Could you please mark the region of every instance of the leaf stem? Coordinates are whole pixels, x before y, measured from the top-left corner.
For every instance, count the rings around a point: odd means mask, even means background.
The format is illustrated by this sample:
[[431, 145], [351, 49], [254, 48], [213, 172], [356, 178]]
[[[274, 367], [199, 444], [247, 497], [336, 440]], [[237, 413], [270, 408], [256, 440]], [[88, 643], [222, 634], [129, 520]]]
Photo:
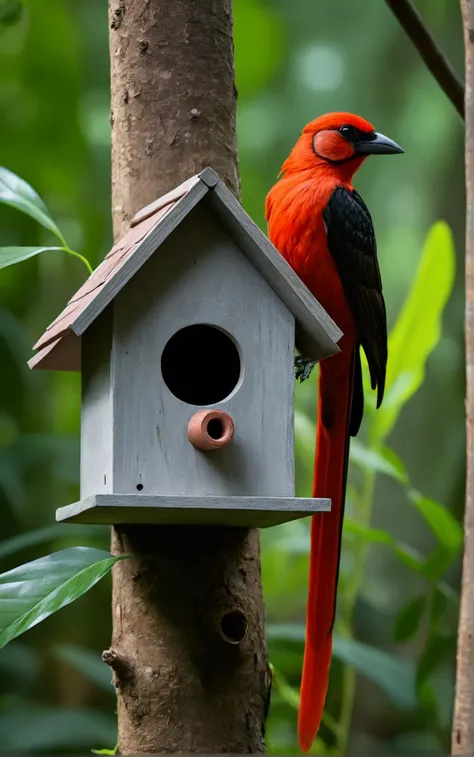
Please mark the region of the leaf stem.
[[63, 244], [63, 250], [67, 253], [81, 260], [86, 267], [90, 275], [91, 274], [93, 273], [93, 269], [87, 258], [86, 258], [80, 254], [70, 249], [64, 241]]

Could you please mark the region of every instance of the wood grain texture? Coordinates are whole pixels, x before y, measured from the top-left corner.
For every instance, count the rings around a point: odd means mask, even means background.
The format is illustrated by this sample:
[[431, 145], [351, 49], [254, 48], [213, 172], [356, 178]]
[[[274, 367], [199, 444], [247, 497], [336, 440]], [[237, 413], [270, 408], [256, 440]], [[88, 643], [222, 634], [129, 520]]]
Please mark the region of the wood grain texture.
[[132, 219], [131, 223], [131, 227], [135, 226], [153, 215], [166, 206], [179, 200], [197, 184], [199, 183], [200, 179], [199, 175], [195, 175], [153, 202], [143, 208], [136, 213]]
[[113, 483], [112, 475], [113, 471], [113, 408], [111, 390], [112, 318], [112, 304], [84, 335], [82, 343], [83, 348], [81, 386], [81, 437], [80, 482], [81, 499], [91, 494], [111, 492]]
[[474, 755], [474, 551], [474, 0], [461, 0], [464, 32], [466, 75], [465, 108], [466, 118], [466, 142], [465, 146], [467, 215], [466, 222], [466, 256], [465, 261], [466, 283], [466, 312], [465, 316], [466, 352], [466, 382], [467, 386], [466, 409], [467, 476], [464, 524], [464, 550], [460, 614], [458, 634], [457, 669], [454, 715], [452, 735], [452, 755]]
[[[139, 484], [147, 494], [294, 496], [294, 377], [294, 318], [282, 301], [204, 207], [195, 208], [159, 251], [136, 275], [114, 301], [113, 392], [114, 458], [113, 493], [133, 493]], [[198, 450], [188, 441], [187, 428], [190, 418], [203, 406], [186, 403], [176, 398], [165, 384], [161, 370], [161, 357], [168, 340], [180, 329], [195, 324], [211, 324], [229, 334], [238, 346], [241, 363], [241, 377], [236, 388], [228, 398], [207, 406], [224, 410], [234, 420], [235, 436], [228, 446], [211, 455]], [[187, 354], [181, 354], [182, 371], [191, 387], [201, 367], [190, 363]], [[225, 370], [216, 354], [213, 361], [215, 371]]]
[[297, 328], [297, 346], [309, 357], [316, 361], [339, 352], [336, 342], [343, 336], [341, 331], [289, 265], [259, 228], [246, 213], [221, 180], [205, 198], [205, 203], [217, 216], [262, 276], [274, 289], [295, 316]]
[[206, 525], [254, 528], [266, 528], [330, 510], [330, 499], [250, 497], [182, 497], [148, 496], [140, 494], [130, 495], [112, 495], [98, 494], [57, 510], [56, 521], [75, 523], [110, 524]]

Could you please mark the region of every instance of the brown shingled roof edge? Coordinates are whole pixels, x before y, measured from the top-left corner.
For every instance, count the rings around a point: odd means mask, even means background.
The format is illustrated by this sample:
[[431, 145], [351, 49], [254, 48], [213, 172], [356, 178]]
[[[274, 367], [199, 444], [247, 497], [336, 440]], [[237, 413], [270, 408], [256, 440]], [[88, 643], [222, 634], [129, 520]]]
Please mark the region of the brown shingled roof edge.
[[36, 343], [34, 348], [41, 350], [27, 362], [31, 369], [81, 370], [80, 337], [135, 274], [197, 204], [204, 198], [206, 206], [234, 239], [242, 251], [295, 315], [297, 347], [308, 356], [318, 360], [338, 352], [337, 342], [343, 334], [257, 225], [252, 220], [213, 169], [206, 168], [135, 214], [127, 232], [115, 245]]

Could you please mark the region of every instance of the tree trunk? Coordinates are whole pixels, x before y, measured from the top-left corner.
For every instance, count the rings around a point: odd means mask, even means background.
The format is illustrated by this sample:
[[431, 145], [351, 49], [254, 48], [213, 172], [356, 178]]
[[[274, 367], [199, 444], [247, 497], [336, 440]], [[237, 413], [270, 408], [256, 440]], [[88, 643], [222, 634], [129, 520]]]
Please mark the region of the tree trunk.
[[474, 425], [474, 205], [474, 4], [474, 0], [461, 0], [464, 30], [466, 83], [465, 90], [465, 104], [466, 136], [465, 151], [466, 169], [466, 200], [467, 206], [466, 229], [466, 317], [465, 321], [466, 341], [466, 372], [467, 388], [466, 411], [467, 466], [466, 500], [464, 525], [465, 535], [461, 603], [458, 642], [457, 672], [455, 706], [452, 741], [452, 754], [474, 755]]
[[[112, 529], [113, 554], [135, 554], [135, 559], [122, 561], [113, 569], [113, 633], [111, 649], [104, 652], [104, 660], [112, 667], [118, 700], [119, 753], [126, 754], [183, 752], [248, 753], [265, 751], [264, 726], [270, 686], [264, 634], [264, 609], [261, 585], [258, 531], [231, 528], [127, 526]], [[112, 122], [112, 168], [114, 237], [121, 236], [135, 212], [207, 165], [212, 166], [237, 196], [239, 192], [235, 127], [236, 93], [234, 78], [231, 0], [109, 0]]]

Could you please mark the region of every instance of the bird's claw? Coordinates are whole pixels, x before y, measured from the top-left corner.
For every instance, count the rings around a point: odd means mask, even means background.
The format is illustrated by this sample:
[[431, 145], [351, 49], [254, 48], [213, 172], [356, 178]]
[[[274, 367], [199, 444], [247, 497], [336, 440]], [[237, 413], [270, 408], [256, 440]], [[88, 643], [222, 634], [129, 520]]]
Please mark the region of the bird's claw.
[[299, 356], [295, 358], [294, 364], [295, 378], [301, 382], [302, 382], [309, 378], [315, 365], [316, 365], [316, 361], [302, 356]]

